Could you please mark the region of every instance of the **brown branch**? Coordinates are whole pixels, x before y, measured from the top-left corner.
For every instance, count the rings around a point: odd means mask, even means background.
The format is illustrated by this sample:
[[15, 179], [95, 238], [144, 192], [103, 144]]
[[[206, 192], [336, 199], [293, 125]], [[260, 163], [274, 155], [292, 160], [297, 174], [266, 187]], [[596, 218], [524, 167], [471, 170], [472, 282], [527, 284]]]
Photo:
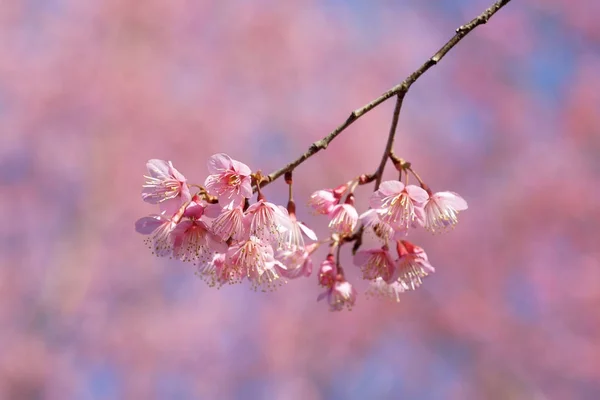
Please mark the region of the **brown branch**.
[[478, 16], [474, 18], [468, 23], [457, 28], [454, 36], [419, 68], [399, 84], [393, 87], [372, 101], [362, 107], [351, 112], [350, 116], [339, 126], [325, 137], [311, 144], [308, 150], [298, 158], [285, 166], [267, 175], [260, 183], [261, 187], [266, 185], [278, 178], [285, 173], [292, 170], [319, 151], [327, 148], [328, 144], [355, 121], [391, 97], [398, 95], [401, 100], [408, 91], [412, 84], [418, 80], [423, 74], [436, 64], [455, 46], [470, 32], [480, 25], [486, 23], [494, 14], [512, 0], [499, 0]]
[[402, 105], [405, 93], [399, 93], [396, 102], [389, 134], [385, 149], [379, 166], [375, 174], [376, 183], [375, 184], [374, 190], [378, 189], [381, 182], [386, 163], [389, 156], [391, 154], [400, 112]]

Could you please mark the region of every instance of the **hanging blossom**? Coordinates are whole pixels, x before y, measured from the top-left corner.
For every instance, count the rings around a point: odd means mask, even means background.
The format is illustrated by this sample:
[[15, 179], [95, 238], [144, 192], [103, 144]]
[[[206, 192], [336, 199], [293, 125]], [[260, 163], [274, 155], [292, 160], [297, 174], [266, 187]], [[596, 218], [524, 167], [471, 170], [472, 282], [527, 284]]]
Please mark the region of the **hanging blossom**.
[[227, 154], [216, 154], [210, 157], [207, 165], [210, 174], [206, 179], [205, 186], [208, 193], [218, 197], [219, 204], [225, 207], [231, 207], [236, 204], [240, 204], [244, 199], [252, 197], [251, 176], [251, 170], [247, 165], [232, 159]]
[[398, 302], [400, 301], [400, 295], [410, 289], [402, 282], [395, 281], [388, 284], [383, 278], [378, 278], [370, 283], [369, 288], [366, 292], [367, 296], [380, 297], [386, 298]]
[[422, 279], [435, 271], [429, 262], [426, 254], [422, 248], [411, 243], [405, 240], [399, 240], [397, 243], [397, 250], [399, 257], [397, 261], [397, 268], [395, 277], [397, 281], [408, 289], [414, 290], [422, 284]]
[[413, 227], [417, 225], [423, 225], [425, 218], [423, 206], [428, 197], [427, 192], [423, 189], [414, 185], [405, 186], [401, 181], [387, 181], [382, 182], [378, 190], [373, 193], [370, 199], [370, 206], [378, 211], [379, 216], [382, 221], [388, 223], [395, 231], [402, 230], [407, 231], [409, 227]]
[[387, 245], [385, 245], [380, 248], [369, 249], [358, 251], [354, 257], [354, 264], [360, 267], [363, 274], [363, 279], [372, 280], [380, 278], [389, 283], [394, 277], [396, 269], [396, 265], [390, 253]]
[[[371, 176], [363, 175], [333, 189], [318, 190], [312, 194], [308, 203], [315, 213], [328, 216], [330, 237], [319, 242], [314, 232], [296, 218], [295, 204], [291, 197], [292, 173], [286, 173], [286, 183], [290, 185], [290, 197], [287, 208], [268, 202], [259, 190], [257, 200], [252, 203], [252, 182], [259, 183], [262, 179], [259, 172], [252, 174], [248, 166], [223, 154], [215, 154], [208, 162], [209, 175], [203, 186], [188, 184], [186, 179], [169, 161], [151, 160], [147, 163], [148, 174], [142, 192], [144, 202], [158, 205], [159, 213], [140, 218], [135, 225], [137, 232], [147, 236], [145, 242], [154, 254], [161, 257], [168, 256], [197, 265], [196, 274], [210, 286], [240, 283], [246, 279], [254, 290], [272, 291], [289, 279], [311, 276], [313, 267], [312, 256], [321, 243], [329, 243], [330, 252], [348, 242], [355, 241], [354, 264], [360, 268], [363, 279], [370, 281], [367, 294], [399, 301], [401, 294], [418, 288], [426, 277], [435, 271], [422, 248], [402, 239], [413, 228], [419, 225], [434, 233], [456, 226], [459, 212], [468, 208], [465, 200], [454, 192], [432, 193], [428, 186], [414, 173], [421, 186], [405, 185], [399, 181], [385, 181], [370, 197], [370, 209], [360, 215], [354, 206], [354, 191], [358, 185], [372, 181]], [[330, 310], [337, 311], [354, 306], [357, 296], [356, 288], [345, 278], [343, 269], [330, 253], [319, 266], [317, 277], [319, 285], [324, 289], [317, 300], [327, 299]], [[372, 235], [380, 242], [377, 246], [360, 250], [363, 231]], [[390, 253], [390, 246], [395, 242], [397, 258]], [[191, 196], [189, 188], [197, 188], [198, 192]], [[361, 229], [355, 234], [359, 220]], [[314, 242], [306, 245], [306, 238]]]
[[173, 215], [168, 217], [164, 214], [156, 214], [141, 218], [135, 222], [135, 227], [137, 232], [150, 237], [144, 241], [156, 256], [163, 257], [171, 255], [173, 250], [174, 240], [172, 233], [175, 228], [180, 221], [185, 211], [187, 205], [185, 204]]
[[442, 232], [447, 229], [455, 226], [458, 222], [458, 213], [468, 208], [467, 202], [460, 196], [453, 192], [444, 191], [446, 192], [438, 192], [434, 194], [429, 193], [429, 197], [424, 206], [425, 220], [424, 227], [433, 233]]
[[291, 223], [287, 214], [283, 212], [278, 206], [263, 199], [261, 199], [249, 207], [245, 212], [245, 226], [249, 229], [249, 233], [256, 236], [267, 243], [274, 243], [278, 245], [282, 243], [284, 235], [290, 228]]
[[183, 214], [183, 218], [172, 231], [173, 241], [173, 255], [180, 260], [197, 263], [204, 263], [212, 260], [215, 253], [226, 251], [227, 246], [220, 237], [211, 232], [207, 224], [201, 220], [205, 207], [196, 201], [190, 203], [186, 208]]
[[327, 298], [329, 306], [331, 311], [339, 311], [346, 307], [350, 310], [355, 303], [357, 295], [355, 288], [344, 278], [342, 273], [338, 269], [332, 254], [329, 254], [326, 259], [321, 265], [319, 270], [318, 279], [320, 285], [327, 289], [317, 297], [317, 302]]

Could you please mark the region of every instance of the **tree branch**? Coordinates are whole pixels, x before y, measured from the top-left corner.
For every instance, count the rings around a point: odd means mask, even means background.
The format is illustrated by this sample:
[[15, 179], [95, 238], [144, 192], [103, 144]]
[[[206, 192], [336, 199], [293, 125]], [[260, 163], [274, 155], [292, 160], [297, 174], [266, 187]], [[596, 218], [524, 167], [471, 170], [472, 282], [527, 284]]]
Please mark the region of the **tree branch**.
[[[479, 15], [466, 24], [456, 29], [455, 35], [419, 68], [399, 84], [393, 87], [372, 101], [358, 109], [354, 110], [346, 120], [325, 137], [311, 144], [308, 150], [294, 161], [264, 177], [260, 184], [261, 187], [265, 186], [287, 172], [292, 170], [319, 151], [327, 148], [328, 144], [355, 121], [388, 99], [396, 95], [400, 98], [397, 104], [398, 114], [402, 103], [402, 100], [412, 84], [418, 80], [423, 74], [436, 64], [455, 46], [469, 33], [478, 26], [486, 23], [494, 14], [512, 0], [499, 0]], [[388, 145], [393, 139], [394, 134], [390, 133], [390, 137], [388, 137]], [[380, 164], [378, 172], [383, 169]], [[380, 183], [380, 176], [376, 181]], [[382, 165], [386, 166], [384, 160]]]

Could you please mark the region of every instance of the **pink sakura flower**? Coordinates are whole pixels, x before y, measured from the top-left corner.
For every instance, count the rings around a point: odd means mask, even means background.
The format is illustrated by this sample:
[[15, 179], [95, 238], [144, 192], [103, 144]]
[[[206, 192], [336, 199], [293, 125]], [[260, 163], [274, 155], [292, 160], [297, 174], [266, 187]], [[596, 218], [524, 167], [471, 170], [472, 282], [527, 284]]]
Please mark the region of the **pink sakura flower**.
[[350, 311], [356, 300], [357, 293], [353, 286], [348, 282], [344, 280], [338, 280], [325, 292], [319, 295], [317, 301], [327, 298], [329, 303], [330, 311], [340, 311], [346, 306]]
[[396, 278], [398, 282], [408, 289], [414, 290], [422, 284], [422, 279], [435, 271], [435, 270], [428, 261], [427, 256], [422, 248], [404, 240], [397, 241], [397, 249], [399, 257], [397, 264]]
[[210, 174], [205, 181], [205, 186], [208, 193], [212, 195], [218, 196], [219, 202], [223, 207], [229, 206], [231, 208], [241, 203], [244, 198], [249, 198], [252, 196], [251, 177], [251, 171], [248, 166], [238, 161], [232, 159], [226, 154], [220, 153], [210, 157], [208, 161], [208, 169]]
[[329, 213], [330, 220], [329, 227], [332, 232], [341, 235], [351, 235], [356, 227], [358, 220], [358, 214], [353, 205], [347, 203], [345, 204], [339, 204], [334, 206]]
[[186, 219], [181, 221], [172, 231], [173, 241], [173, 253], [175, 257], [185, 261], [205, 263], [212, 260], [215, 252], [225, 252], [228, 246], [217, 236], [211, 232], [205, 222], [200, 220], [204, 211], [204, 207], [198, 203], [192, 202], [186, 209], [183, 215]]
[[280, 271], [282, 276], [288, 279], [294, 279], [303, 276], [311, 276], [313, 265], [310, 255], [318, 248], [319, 243], [313, 243], [310, 245], [301, 247], [297, 246], [280, 248], [275, 254], [275, 259], [285, 265], [286, 269]]
[[314, 241], [318, 240], [316, 234], [302, 222], [298, 221], [294, 212], [289, 212], [285, 207], [279, 206], [280, 211], [287, 217], [288, 226], [284, 233], [283, 244], [283, 248], [290, 249], [302, 248], [305, 246], [303, 235]]
[[212, 221], [211, 228], [212, 232], [226, 242], [230, 238], [237, 240], [244, 240], [248, 235], [248, 230], [244, 222], [244, 214], [241, 207], [235, 207], [230, 209], [226, 208], [222, 209], [219, 215]]
[[274, 204], [261, 199], [249, 207], [245, 213], [245, 225], [249, 227], [249, 233], [256, 236], [267, 243], [281, 243], [284, 232], [287, 231], [290, 224], [287, 213], [283, 213], [281, 209]]
[[308, 205], [318, 214], [322, 214], [324, 215], [329, 214], [333, 207], [339, 203], [340, 196], [336, 195], [336, 193], [331, 189], [322, 189], [324, 190], [319, 190], [313, 193], [308, 201]]
[[412, 185], [405, 186], [401, 181], [386, 181], [381, 184], [379, 189], [371, 195], [370, 206], [378, 210], [381, 221], [388, 223], [395, 230], [406, 230], [417, 223], [423, 225], [425, 217], [423, 207], [424, 202], [428, 199], [428, 195], [426, 191], [418, 186]]
[[227, 283], [231, 284], [242, 283], [243, 275], [230, 264], [227, 262], [225, 253], [215, 253], [211, 261], [204, 263], [198, 264], [197, 275], [211, 287], [217, 286], [220, 287]]
[[171, 254], [173, 247], [173, 238], [171, 234], [173, 230], [176, 226], [178, 221], [175, 217], [171, 218], [168, 218], [163, 215], [151, 215], [137, 220], [135, 224], [136, 231], [144, 235], [149, 235], [149, 238], [145, 239], [144, 241], [156, 256], [163, 257]]
[[383, 221], [379, 218], [378, 210], [374, 209], [370, 209], [365, 212], [359, 216], [359, 220], [360, 220], [365, 229], [372, 231], [377, 237], [381, 239], [386, 243], [391, 239], [395, 237], [396, 233], [392, 227], [387, 223]]
[[458, 221], [457, 217], [459, 212], [468, 209], [467, 202], [460, 196], [453, 192], [444, 191], [446, 192], [438, 192], [432, 195], [430, 195], [424, 207], [425, 217], [425, 228], [433, 233], [443, 231], [450, 227], [454, 227]]
[[329, 254], [325, 260], [321, 264], [319, 269], [319, 273], [318, 277], [319, 283], [322, 287], [331, 288], [335, 282], [337, 278], [337, 267], [333, 255]]
[[272, 247], [265, 243], [255, 236], [251, 236], [248, 240], [231, 245], [227, 252], [226, 263], [230, 264], [233, 270], [241, 275], [245, 275], [252, 283], [253, 289], [262, 288], [263, 291], [267, 289], [274, 290], [276, 282], [279, 280], [280, 276], [278, 272], [278, 268], [285, 269], [285, 267], [274, 260]]
[[399, 302], [400, 300], [400, 295], [410, 288], [402, 282], [395, 281], [390, 283], [386, 283], [386, 281], [381, 278], [377, 278], [377, 279], [371, 282], [369, 288], [366, 293], [369, 296], [375, 296], [387, 298]]
[[147, 180], [143, 186], [142, 199], [147, 202], [153, 204], [163, 203], [169, 200], [177, 199], [177, 205], [190, 201], [191, 197], [189, 189], [186, 182], [186, 178], [176, 169], [172, 165], [171, 161], [167, 161], [156, 159], [151, 159], [146, 164], [149, 175], [145, 176]]
[[363, 273], [363, 279], [373, 280], [381, 277], [385, 282], [389, 282], [393, 279], [396, 268], [395, 263], [390, 255], [388, 246], [384, 245], [383, 247], [358, 251], [354, 257], [354, 264], [360, 267]]

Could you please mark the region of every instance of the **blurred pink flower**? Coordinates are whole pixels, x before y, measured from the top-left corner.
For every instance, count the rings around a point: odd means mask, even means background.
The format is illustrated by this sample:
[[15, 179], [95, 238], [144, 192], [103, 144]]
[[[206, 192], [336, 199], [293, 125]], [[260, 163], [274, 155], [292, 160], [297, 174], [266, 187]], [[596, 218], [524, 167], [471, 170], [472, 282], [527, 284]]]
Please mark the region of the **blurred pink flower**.
[[280, 210], [288, 217], [288, 229], [284, 231], [283, 247], [288, 249], [301, 248], [305, 245], [303, 235], [306, 235], [310, 239], [314, 241], [318, 240], [318, 239], [314, 231], [309, 228], [304, 224], [302, 222], [298, 221], [294, 212], [290, 213], [288, 211], [285, 207], [279, 206]]
[[162, 257], [170, 255], [172, 253], [173, 245], [173, 238], [171, 234], [174, 228], [176, 227], [178, 220], [174, 218], [169, 218], [162, 215], [151, 215], [138, 219], [135, 224], [136, 231], [144, 235], [149, 235], [149, 238], [145, 239], [144, 241], [155, 255]]
[[331, 312], [332, 311], [339, 311], [346, 307], [349, 309], [355, 304], [357, 293], [353, 286], [348, 281], [337, 281], [325, 292], [320, 294], [316, 300], [319, 301], [327, 297]]
[[329, 214], [330, 219], [329, 227], [332, 232], [341, 235], [351, 235], [356, 227], [358, 220], [358, 214], [354, 206], [350, 204], [340, 204], [333, 206]]
[[446, 192], [438, 192], [430, 196], [426, 202], [424, 207], [425, 217], [425, 222], [424, 227], [433, 233], [443, 231], [450, 227], [454, 227], [458, 221], [457, 217], [459, 212], [467, 209], [468, 207], [467, 202], [460, 196], [453, 192], [444, 191]]
[[286, 266], [286, 269], [281, 271], [282, 276], [289, 279], [294, 279], [303, 276], [307, 277], [311, 275], [313, 266], [311, 255], [317, 248], [319, 244], [317, 243], [312, 243], [311, 245], [305, 246], [299, 246], [285, 247], [278, 250], [275, 254], [275, 259], [279, 261]]
[[395, 281], [390, 283], [385, 282], [382, 278], [378, 278], [370, 283], [369, 288], [366, 293], [368, 296], [383, 297], [400, 302], [400, 294], [404, 292], [409, 289], [404, 282]]
[[239, 204], [245, 198], [249, 198], [252, 196], [251, 177], [251, 171], [248, 166], [238, 161], [232, 159], [226, 154], [220, 153], [210, 157], [208, 161], [208, 169], [210, 174], [205, 181], [205, 186], [209, 194], [218, 196], [219, 204], [224, 207], [233, 207]]
[[336, 195], [332, 189], [323, 189], [315, 192], [311, 195], [307, 205], [312, 208], [317, 214], [321, 214], [326, 215], [330, 213], [333, 207], [339, 203], [340, 197]]
[[428, 199], [428, 195], [426, 191], [418, 186], [412, 185], [405, 186], [401, 181], [386, 181], [381, 184], [379, 189], [372, 194], [370, 200], [370, 206], [375, 209], [380, 209], [379, 216], [382, 221], [387, 223], [395, 230], [405, 230], [417, 223], [423, 226], [425, 217], [424, 216], [423, 204]]
[[320, 285], [324, 287], [331, 288], [336, 280], [337, 274], [337, 267], [333, 255], [329, 254], [325, 260], [321, 264], [319, 269], [318, 280]]
[[173, 256], [187, 262], [198, 262], [202, 263], [211, 261], [216, 252], [223, 252], [227, 250], [227, 245], [216, 235], [211, 232], [206, 224], [198, 219], [195, 218], [182, 221], [172, 230], [173, 242]]
[[396, 264], [393, 260], [387, 245], [385, 245], [380, 248], [369, 249], [358, 251], [354, 257], [354, 264], [360, 267], [363, 274], [363, 279], [374, 280], [372, 279], [382, 278], [385, 282], [389, 282], [393, 279], [396, 267]]

